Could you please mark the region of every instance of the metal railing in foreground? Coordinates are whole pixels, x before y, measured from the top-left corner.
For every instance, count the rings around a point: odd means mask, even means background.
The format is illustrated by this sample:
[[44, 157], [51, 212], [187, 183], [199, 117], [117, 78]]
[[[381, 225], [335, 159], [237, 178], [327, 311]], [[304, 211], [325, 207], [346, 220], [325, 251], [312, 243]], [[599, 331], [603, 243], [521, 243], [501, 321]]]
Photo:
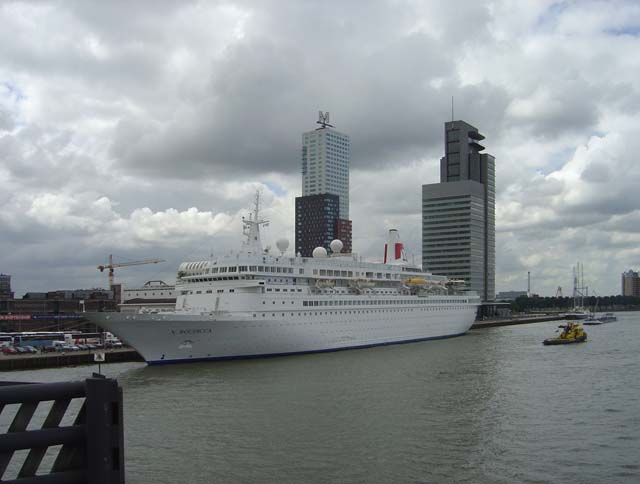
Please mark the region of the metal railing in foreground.
[[[49, 383], [0, 383], [0, 418], [3, 411], [13, 405], [20, 405], [6, 432], [0, 435], [0, 483], [26, 484], [84, 483], [91, 484], [124, 484], [124, 450], [122, 412], [122, 390], [114, 379], [108, 379], [95, 374], [92, 378], [77, 382]], [[52, 402], [48, 413], [39, 429], [27, 430], [41, 402]], [[61, 425], [73, 399], [84, 399], [76, 415], [67, 416], [67, 421], [74, 420], [71, 425]], [[40, 469], [48, 449], [57, 446], [59, 450], [50, 469]], [[4, 478], [10, 463], [12, 468], [21, 467], [15, 477], [8, 480]], [[26, 453], [23, 462], [15, 462]]]

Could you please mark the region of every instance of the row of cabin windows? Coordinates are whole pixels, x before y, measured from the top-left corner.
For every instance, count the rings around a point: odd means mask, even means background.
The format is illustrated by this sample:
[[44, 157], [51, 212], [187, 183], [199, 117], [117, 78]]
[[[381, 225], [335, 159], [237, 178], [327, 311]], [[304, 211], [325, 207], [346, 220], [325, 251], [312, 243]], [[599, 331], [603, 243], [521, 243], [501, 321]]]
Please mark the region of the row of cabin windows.
[[[383, 309], [361, 310], [340, 310], [303, 313], [295, 311], [284, 313], [280, 313], [283, 318], [288, 313], [290, 317], [297, 316], [314, 316], [346, 314], [366, 314], [375, 313], [398, 312], [413, 312], [414, 308], [407, 308], [403, 309]], [[422, 311], [429, 310], [450, 310], [461, 309], [463, 306], [445, 306], [447, 307], [433, 308], [421, 308]], [[260, 314], [262, 317], [266, 317], [269, 313], [253, 313], [253, 318]], [[271, 313], [271, 317], [276, 317], [276, 313]], [[310, 324], [308, 323], [297, 323], [300, 324]], [[330, 323], [328, 320], [324, 323]], [[415, 310], [419, 310], [417, 307]]]
[[243, 279], [241, 280], [250, 279], [254, 279], [254, 276], [219, 276], [215, 277], [211, 276], [205, 276], [207, 277], [202, 277], [194, 279], [192, 278], [189, 279], [189, 282], [204, 282], [209, 281], [232, 280], [236, 280]]
[[[240, 272], [259, 272], [284, 273], [293, 274], [293, 268], [289, 267], [267, 266], [231, 266], [227, 267], [215, 267], [208, 269], [203, 273], [213, 273], [211, 274], [233, 272], [231, 273]], [[300, 274], [304, 274], [303, 269], [300, 269]]]
[[[313, 274], [316, 275], [334, 277], [354, 277], [354, 272], [352, 271], [337, 270], [323, 269], [313, 269]], [[390, 279], [399, 279], [401, 275], [397, 274], [386, 273], [362, 272], [355, 272], [355, 277], [361, 277], [383, 279], [383, 278]]]
[[[288, 289], [284, 288], [280, 289], [280, 288], [271, 289], [273, 288], [267, 288], [266, 291], [269, 292], [275, 291], [276, 292], [288, 292]], [[302, 289], [297, 289], [297, 290], [292, 288], [291, 290], [290, 288], [290, 292], [302, 292]]]
[[[400, 299], [396, 300], [327, 300], [303, 301], [303, 306], [331, 306], [354, 305], [387, 305], [410, 304], [422, 305], [423, 304], [434, 304], [451, 303], [451, 301], [441, 300], [434, 300], [422, 299], [418, 300], [406, 299]], [[466, 300], [455, 301], [459, 304], [465, 304], [469, 301], [465, 299]]]
[[[193, 295], [194, 291], [190, 291], [186, 290], [185, 291], [181, 291], [180, 295]], [[219, 289], [215, 292], [219, 293], [223, 293], [225, 292], [223, 289]], [[201, 294], [204, 292], [200, 290], [197, 290], [196, 292], [195, 290], [195, 294]], [[233, 289], [229, 289], [228, 291], [229, 293], [233, 293], [236, 291]], [[214, 291], [210, 290], [206, 290], [206, 294], [210, 294]]]
[[[208, 274], [246, 272], [269, 273], [277, 273], [294, 274], [294, 269], [290, 267], [268, 266], [226, 266], [224, 267], [214, 267], [210, 269], [206, 269], [203, 273]], [[313, 269], [313, 275], [336, 277], [354, 277], [354, 271], [323, 269]], [[355, 272], [355, 277], [361, 277], [383, 279], [399, 279], [400, 275], [398, 274], [374, 272]], [[304, 274], [304, 268], [299, 268], [299, 274]]]

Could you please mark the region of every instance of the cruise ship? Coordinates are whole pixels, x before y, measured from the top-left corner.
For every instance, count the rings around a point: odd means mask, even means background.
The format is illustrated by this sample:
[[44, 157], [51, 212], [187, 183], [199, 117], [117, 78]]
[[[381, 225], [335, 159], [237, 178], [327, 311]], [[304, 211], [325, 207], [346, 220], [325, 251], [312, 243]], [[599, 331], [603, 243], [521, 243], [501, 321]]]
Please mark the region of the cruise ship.
[[461, 282], [430, 274], [408, 263], [397, 230], [390, 229], [382, 263], [367, 262], [357, 255], [342, 253], [343, 243], [337, 239], [330, 243], [330, 254], [322, 247], [315, 248], [311, 258], [287, 253], [288, 241], [282, 238], [276, 242], [277, 251], [261, 247], [260, 228], [268, 222], [260, 217], [260, 200], [257, 194], [254, 212], [243, 220], [243, 235], [247, 238], [237, 252], [208, 260], [182, 263], [177, 271], [175, 308], [169, 311], [143, 307], [136, 313], [100, 312], [87, 314], [88, 318], [136, 349], [148, 364], [161, 364], [282, 355], [340, 350], [452, 337], [464, 334], [473, 323], [480, 300], [475, 292], [465, 291]]

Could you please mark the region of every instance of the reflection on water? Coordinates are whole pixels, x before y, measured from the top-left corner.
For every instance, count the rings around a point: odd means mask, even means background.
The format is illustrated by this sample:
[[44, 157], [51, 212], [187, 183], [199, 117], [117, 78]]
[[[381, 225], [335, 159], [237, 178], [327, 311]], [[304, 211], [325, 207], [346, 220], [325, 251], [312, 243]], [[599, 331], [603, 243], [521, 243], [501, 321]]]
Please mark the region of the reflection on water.
[[[462, 338], [359, 350], [280, 358], [152, 367], [136, 364], [103, 365], [108, 376], [118, 376], [125, 394], [126, 454], [128, 483], [361, 482], [467, 482], [471, 483], [554, 482], [573, 483], [604, 482], [635, 482], [640, 476], [636, 456], [640, 455], [637, 384], [640, 319], [638, 313], [626, 313], [616, 323], [590, 328], [588, 344], [545, 348], [540, 342], [556, 330], [556, 322], [474, 331]], [[9, 376], [22, 380], [49, 381], [54, 373], [62, 379], [84, 378], [91, 371], [87, 366], [69, 369], [16, 372]]]

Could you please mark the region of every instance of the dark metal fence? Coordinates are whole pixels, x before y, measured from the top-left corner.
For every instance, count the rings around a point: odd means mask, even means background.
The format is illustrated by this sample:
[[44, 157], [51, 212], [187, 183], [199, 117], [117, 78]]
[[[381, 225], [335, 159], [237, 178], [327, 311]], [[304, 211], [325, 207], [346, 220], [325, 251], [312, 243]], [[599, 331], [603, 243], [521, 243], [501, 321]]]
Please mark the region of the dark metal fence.
[[[20, 383], [0, 385], [0, 414], [7, 405], [20, 405], [6, 433], [0, 435], [0, 483], [28, 484], [84, 483], [89, 484], [124, 484], [124, 452], [122, 414], [122, 390], [115, 380], [95, 375], [85, 381], [64, 383]], [[36, 430], [27, 430], [40, 402], [53, 402], [41, 428]], [[29, 450], [14, 480], [3, 480], [12, 458], [21, 456], [16, 451]], [[85, 398], [71, 425], [60, 426], [71, 402], [74, 398]], [[50, 469], [40, 470], [41, 464], [48, 448], [61, 445]], [[12, 462], [12, 467], [21, 463]]]

